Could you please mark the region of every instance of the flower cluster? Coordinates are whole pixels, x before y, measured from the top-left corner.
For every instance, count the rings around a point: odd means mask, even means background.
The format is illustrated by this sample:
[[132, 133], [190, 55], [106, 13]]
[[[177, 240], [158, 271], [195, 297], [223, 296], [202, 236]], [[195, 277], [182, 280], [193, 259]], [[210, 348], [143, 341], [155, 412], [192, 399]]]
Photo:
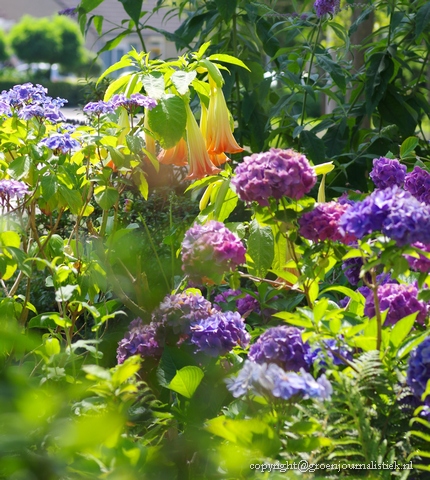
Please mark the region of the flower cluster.
[[[423, 302], [418, 300], [418, 291], [416, 287], [412, 285], [389, 283], [378, 286], [377, 293], [380, 311], [382, 312], [388, 309], [385, 325], [393, 325], [399, 320], [413, 313], [418, 312], [416, 321], [423, 324], [427, 314], [427, 305]], [[372, 317], [376, 314], [374, 299], [374, 295], [368, 294], [366, 297], [364, 312], [368, 317]]]
[[127, 98], [124, 94], [116, 94], [108, 101], [104, 101], [90, 102], [84, 106], [83, 111], [88, 114], [97, 116], [114, 113], [117, 108], [123, 107], [130, 113], [134, 113], [138, 107], [143, 107], [150, 110], [157, 106], [157, 101], [149, 97], [143, 95], [139, 93], [136, 93]]
[[[430, 259], [423, 255], [424, 254], [419, 253], [419, 257], [417, 258], [410, 255], [405, 256], [410, 266], [413, 270], [425, 273], [430, 273]], [[420, 242], [412, 244], [411, 246], [423, 251], [424, 252], [430, 253], [430, 244], [426, 245]]]
[[162, 350], [156, 338], [156, 328], [155, 324], [144, 324], [140, 318], [137, 318], [130, 323], [129, 328], [123, 339], [119, 343], [117, 351], [117, 358], [118, 364], [121, 364], [130, 356], [139, 354], [143, 357], [154, 357], [156, 358], [161, 356]]
[[61, 98], [54, 99], [47, 95], [47, 89], [39, 85], [34, 85], [31, 83], [26, 83], [21, 85], [16, 85], [8, 91], [3, 91], [0, 95], [0, 113], [11, 115], [15, 112], [17, 112], [18, 117], [24, 120], [28, 120], [35, 118], [41, 120], [46, 119], [52, 122], [57, 123], [66, 120], [60, 109], [68, 101]]
[[56, 153], [67, 153], [74, 149], [79, 147], [81, 144], [68, 133], [65, 133], [55, 133], [50, 136], [45, 138], [40, 141], [39, 145], [43, 145], [54, 151]]
[[314, 4], [314, 6], [316, 13], [318, 17], [322, 17], [327, 14], [333, 15], [338, 11], [340, 4], [340, 0], [316, 0]]
[[267, 329], [250, 348], [248, 358], [257, 363], [274, 363], [287, 370], [298, 371], [302, 368], [309, 369], [309, 345], [303, 342], [300, 329], [293, 327], [279, 326]]
[[[427, 337], [423, 342], [418, 345], [418, 347], [411, 352], [407, 374], [407, 382], [413, 393], [418, 400], [420, 400], [427, 387], [428, 380], [430, 380], [430, 337]], [[425, 405], [430, 406], [430, 396], [427, 396], [425, 400]]]
[[14, 198], [17, 199], [22, 198], [28, 191], [28, 186], [24, 183], [20, 181], [6, 179], [2, 179], [0, 182], [0, 199], [4, 204], [4, 202]]
[[243, 162], [236, 169], [232, 183], [240, 199], [246, 202], [257, 201], [260, 205], [267, 206], [269, 198], [280, 199], [285, 196], [295, 199], [300, 199], [313, 188], [316, 182], [316, 175], [305, 156], [291, 149], [285, 150], [272, 148], [267, 152], [260, 153], [245, 157]]
[[430, 205], [430, 174], [428, 171], [424, 170], [418, 166], [415, 166], [412, 172], [408, 173], [405, 177], [405, 189], [421, 202]]
[[245, 262], [245, 247], [238, 237], [225, 227], [223, 223], [215, 221], [210, 221], [203, 225], [196, 224], [186, 232], [182, 245], [182, 269], [189, 276], [192, 281], [201, 282], [204, 276], [214, 281], [218, 281], [220, 276]]
[[227, 387], [234, 397], [239, 397], [251, 393], [257, 395], [268, 395], [286, 400], [296, 397], [301, 397], [305, 399], [310, 398], [321, 400], [329, 399], [332, 393], [332, 387], [324, 374], [316, 380], [308, 373], [301, 369], [299, 374], [295, 372], [288, 372], [284, 370], [276, 364], [260, 364], [247, 360], [236, 377], [226, 379]]
[[404, 191], [398, 187], [394, 186], [383, 190], [376, 190], [361, 202], [357, 202], [348, 209], [340, 219], [340, 225], [343, 230], [360, 238], [368, 234], [378, 231], [395, 240], [399, 246], [417, 242], [430, 243], [430, 209], [422, 204], [408, 192]]
[[308, 356], [309, 362], [313, 364], [317, 363], [321, 366], [326, 366], [327, 364], [326, 360], [329, 358], [334, 365], [344, 365], [346, 360], [351, 361], [353, 358], [351, 350], [346, 344], [342, 342], [343, 338], [336, 339], [325, 339], [316, 346], [314, 345]]
[[351, 285], [357, 285], [360, 280], [360, 275], [361, 269], [363, 265], [363, 259], [360, 257], [353, 257], [343, 261], [342, 267], [343, 273], [344, 271], [345, 276]]
[[211, 316], [193, 323], [190, 328], [191, 330], [191, 343], [198, 347], [197, 351], [201, 351], [208, 355], [213, 357], [226, 354], [238, 345], [245, 347], [248, 345], [250, 337], [245, 328], [244, 320], [238, 312], [226, 312], [214, 311]]
[[373, 168], [369, 175], [377, 188], [382, 189], [396, 185], [400, 187], [402, 186], [405, 180], [406, 170], [406, 166], [401, 164], [397, 159], [392, 159], [381, 157], [378, 159], [373, 159]]
[[347, 204], [342, 205], [334, 201], [324, 203], [318, 203], [313, 210], [302, 215], [299, 221], [300, 228], [299, 232], [303, 237], [315, 242], [327, 240], [336, 241], [340, 241], [347, 244], [354, 241], [355, 237], [347, 233], [339, 228], [339, 220], [349, 207]]

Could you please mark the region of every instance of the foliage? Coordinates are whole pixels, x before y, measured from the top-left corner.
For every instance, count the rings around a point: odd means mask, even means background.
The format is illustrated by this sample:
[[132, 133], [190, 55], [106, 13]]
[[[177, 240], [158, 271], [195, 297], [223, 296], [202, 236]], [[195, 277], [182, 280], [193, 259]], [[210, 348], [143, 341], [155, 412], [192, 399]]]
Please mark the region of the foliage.
[[7, 47], [6, 37], [7, 39], [5, 32], [2, 30], [0, 30], [0, 61], [2, 62], [6, 61], [9, 57], [8, 46]]

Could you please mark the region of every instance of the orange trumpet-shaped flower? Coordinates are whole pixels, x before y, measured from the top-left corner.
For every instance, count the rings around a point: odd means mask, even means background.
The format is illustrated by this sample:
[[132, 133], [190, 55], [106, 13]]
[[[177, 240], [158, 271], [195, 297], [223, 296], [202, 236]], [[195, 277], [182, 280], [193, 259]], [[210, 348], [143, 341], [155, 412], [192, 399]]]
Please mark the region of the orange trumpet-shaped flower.
[[239, 146], [233, 136], [231, 127], [230, 126], [230, 114], [228, 110], [222, 89], [216, 86], [214, 82], [210, 81], [211, 85], [211, 92], [208, 111], [206, 129], [206, 140], [208, 152], [211, 153], [220, 154], [224, 152], [233, 153], [237, 153], [243, 151], [243, 148]]
[[215, 154], [217, 153], [209, 153], [209, 157], [211, 161], [214, 165], [218, 167], [227, 162], [230, 161], [230, 158], [225, 155], [225, 153]]
[[188, 150], [189, 173], [186, 179], [199, 179], [204, 177], [207, 175], [212, 175], [217, 173], [220, 171], [210, 160], [206, 147], [205, 140], [199, 127], [188, 104], [186, 108], [187, 117], [186, 122], [186, 127]]
[[182, 137], [179, 142], [173, 147], [168, 149], [163, 149], [159, 154], [157, 158], [161, 164], [169, 165], [184, 166], [188, 164], [188, 154], [187, 145], [184, 139]]

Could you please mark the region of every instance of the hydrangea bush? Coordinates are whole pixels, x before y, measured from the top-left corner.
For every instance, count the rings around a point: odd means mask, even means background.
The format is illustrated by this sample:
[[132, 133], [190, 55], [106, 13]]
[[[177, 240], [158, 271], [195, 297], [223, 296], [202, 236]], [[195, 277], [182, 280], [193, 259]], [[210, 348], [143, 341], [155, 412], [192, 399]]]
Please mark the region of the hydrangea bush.
[[[368, 163], [363, 192], [329, 186], [330, 175], [344, 175], [349, 165], [336, 153], [315, 161], [315, 147], [331, 119], [323, 118], [304, 124], [307, 94], [319, 85], [312, 74], [300, 76], [302, 113], [295, 133], [282, 139], [274, 134], [264, 146], [241, 144], [222, 89], [230, 72], [246, 75], [247, 65], [233, 55], [209, 53], [209, 43], [175, 61], [151, 60], [148, 54], [131, 51], [100, 77], [127, 67], [126, 72], [111, 82], [103, 98], [84, 105], [85, 125], [68, 125], [61, 110], [65, 100], [51, 98], [43, 86], [25, 83], [0, 94], [0, 198], [2, 209], [0, 237], [0, 381], [6, 395], [0, 394], [0, 476], [7, 478], [43, 478], [76, 478], [255, 478], [260, 472], [249, 466], [307, 461], [330, 463], [342, 474], [354, 464], [396, 462], [428, 471], [430, 349], [428, 333], [429, 315], [430, 209], [428, 199], [429, 162], [423, 154], [426, 143], [411, 134], [400, 142], [397, 152], [363, 153], [364, 143], [355, 147]], [[174, 226], [170, 203], [170, 228], [161, 245], [155, 242], [158, 226], [146, 223], [152, 178], [160, 171], [180, 176], [200, 209], [196, 219]], [[341, 33], [333, 18], [341, 8], [340, 1], [316, 1], [313, 13], [292, 21], [319, 34], [326, 25]], [[340, 96], [344, 88], [333, 59], [315, 49], [307, 60], [311, 74], [313, 61], [327, 68]], [[50, 308], [41, 309], [36, 295], [49, 297]], [[378, 70], [382, 61], [375, 71], [385, 82], [393, 73]], [[385, 146], [381, 119], [378, 148]], [[294, 75], [294, 69], [284, 77], [287, 84]], [[388, 91], [390, 104], [399, 97]], [[283, 145], [300, 137], [299, 145]], [[422, 24], [411, 14], [417, 30]], [[142, 257], [145, 246], [153, 253]]]

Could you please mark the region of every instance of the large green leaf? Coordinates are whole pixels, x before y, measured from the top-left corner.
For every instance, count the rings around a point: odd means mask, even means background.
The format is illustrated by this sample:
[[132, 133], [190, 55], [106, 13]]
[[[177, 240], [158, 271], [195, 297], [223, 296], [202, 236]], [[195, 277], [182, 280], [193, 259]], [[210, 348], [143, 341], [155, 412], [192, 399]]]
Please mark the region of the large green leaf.
[[260, 226], [257, 220], [253, 220], [250, 225], [250, 235], [248, 240], [247, 253], [247, 257], [249, 257], [248, 265], [251, 273], [259, 277], [264, 278], [267, 272], [272, 265], [272, 262], [274, 258], [274, 242], [272, 230], [270, 226]]
[[197, 73], [196, 71], [184, 72], [186, 71], [176, 71], [171, 77], [172, 82], [180, 95], [184, 95], [189, 91], [189, 86], [193, 81], [196, 77]]
[[119, 0], [123, 5], [124, 9], [131, 19], [137, 24], [139, 23], [143, 0]]
[[229, 22], [232, 18], [236, 11], [237, 4], [237, 0], [215, 0], [216, 7], [220, 14], [222, 18], [225, 22]]
[[384, 96], [390, 79], [394, 72], [394, 63], [390, 56], [387, 52], [377, 52], [371, 56], [366, 73], [365, 91], [366, 97], [366, 110], [368, 115], [371, 115], [376, 107]]
[[406, 338], [410, 332], [415, 322], [418, 312], [414, 312], [414, 313], [407, 316], [398, 321], [393, 328], [390, 335], [389, 340], [390, 344], [394, 346], [394, 347], [398, 347], [402, 342]]
[[159, 100], [157, 106], [148, 112], [148, 120], [149, 126], [155, 137], [163, 148], [167, 149], [176, 145], [183, 136], [185, 132], [186, 120], [186, 111], [184, 103], [182, 99], [174, 95], [169, 94]]
[[425, 4], [417, 11], [415, 19], [415, 38], [419, 37], [421, 34], [428, 26], [430, 22], [430, 2], [425, 2]]
[[182, 368], [177, 372], [175, 376], [168, 385], [167, 388], [176, 392], [186, 397], [187, 398], [191, 398], [200, 384], [204, 376], [203, 371], [199, 367], [195, 366], [187, 366]]
[[164, 94], [165, 88], [165, 84], [163, 75], [159, 72], [154, 72], [147, 75], [141, 76], [141, 81], [146, 91], [147, 95], [155, 99], [160, 99]]
[[63, 185], [59, 185], [58, 188], [59, 193], [65, 203], [73, 214], [79, 214], [83, 204], [82, 198], [79, 192], [75, 190], [70, 189]]
[[87, 13], [91, 12], [93, 10], [105, 0], [81, 0], [81, 2], [79, 5], [79, 7], [83, 8]]
[[117, 190], [113, 187], [102, 186], [95, 189], [95, 200], [103, 210], [108, 210], [116, 203], [119, 198], [119, 194]]
[[306, 150], [307, 156], [316, 164], [324, 163], [326, 160], [325, 145], [323, 141], [313, 132], [307, 130], [303, 130], [300, 134], [300, 140], [303, 146]]
[[346, 81], [345, 76], [342, 69], [337, 62], [333, 61], [328, 55], [318, 54], [317, 53], [316, 58], [317, 62], [321, 68], [322, 68], [328, 73], [339, 88], [343, 91], [345, 91], [346, 85]]

